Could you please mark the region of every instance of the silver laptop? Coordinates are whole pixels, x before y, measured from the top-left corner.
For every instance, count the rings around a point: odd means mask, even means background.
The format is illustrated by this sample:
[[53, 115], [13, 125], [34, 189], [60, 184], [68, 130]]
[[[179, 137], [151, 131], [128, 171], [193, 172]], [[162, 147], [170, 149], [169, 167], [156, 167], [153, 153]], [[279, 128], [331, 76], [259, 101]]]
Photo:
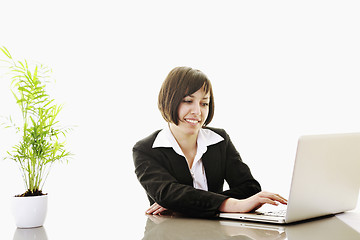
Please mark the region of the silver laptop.
[[308, 240], [312, 239], [321, 240], [337, 240], [341, 239], [352, 240], [360, 240], [360, 233], [344, 222], [335, 216], [333, 217], [327, 217], [319, 218], [316, 222], [308, 221], [301, 224], [295, 224], [285, 225], [262, 223], [258, 223], [246, 221], [236, 221], [223, 219], [219, 222], [227, 234], [237, 239], [235, 236], [246, 236], [249, 238], [258, 239], [261, 235], [261, 239], [274, 240], [288, 239], [289, 240]]
[[305, 220], [322, 216], [331, 215], [350, 210], [355, 208], [358, 200], [360, 184], [360, 133], [348, 133], [346, 134], [337, 134], [313, 135], [303, 136], [299, 138], [291, 185], [288, 202], [285, 213], [281, 214], [274, 212], [262, 212], [258, 211], [251, 213], [219, 213], [221, 218], [255, 221], [285, 224]]

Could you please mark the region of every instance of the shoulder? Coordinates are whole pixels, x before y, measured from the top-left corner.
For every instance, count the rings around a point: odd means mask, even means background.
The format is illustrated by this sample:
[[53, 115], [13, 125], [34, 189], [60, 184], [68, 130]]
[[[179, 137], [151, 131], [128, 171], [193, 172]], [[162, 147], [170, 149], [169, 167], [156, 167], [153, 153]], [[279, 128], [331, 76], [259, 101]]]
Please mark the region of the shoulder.
[[140, 140], [134, 145], [133, 150], [136, 149], [143, 150], [147, 150], [152, 149], [152, 146], [157, 136], [161, 130], [157, 130], [148, 136]]
[[229, 136], [225, 130], [221, 128], [207, 127], [203, 128], [206, 129], [207, 129], [212, 131], [218, 134], [225, 139], [226, 142], [229, 138]]

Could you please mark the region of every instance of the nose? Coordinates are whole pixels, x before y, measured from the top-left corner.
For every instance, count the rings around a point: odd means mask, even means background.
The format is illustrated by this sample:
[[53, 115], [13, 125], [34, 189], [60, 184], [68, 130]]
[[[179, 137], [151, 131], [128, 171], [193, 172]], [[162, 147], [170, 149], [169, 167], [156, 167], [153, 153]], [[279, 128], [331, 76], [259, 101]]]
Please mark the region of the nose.
[[194, 103], [191, 110], [191, 113], [195, 115], [200, 115], [201, 113], [201, 108], [200, 103]]

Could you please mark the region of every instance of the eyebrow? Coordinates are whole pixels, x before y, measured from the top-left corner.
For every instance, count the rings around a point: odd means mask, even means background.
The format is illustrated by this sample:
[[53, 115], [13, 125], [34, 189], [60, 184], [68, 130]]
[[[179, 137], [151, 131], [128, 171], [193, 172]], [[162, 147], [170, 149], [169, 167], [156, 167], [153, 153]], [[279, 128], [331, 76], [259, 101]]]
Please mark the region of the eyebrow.
[[[186, 95], [185, 97], [190, 97], [194, 98], [195, 96], [194, 97], [191, 93], [190, 95]], [[201, 99], [206, 100], [210, 98], [211, 97], [204, 97]]]

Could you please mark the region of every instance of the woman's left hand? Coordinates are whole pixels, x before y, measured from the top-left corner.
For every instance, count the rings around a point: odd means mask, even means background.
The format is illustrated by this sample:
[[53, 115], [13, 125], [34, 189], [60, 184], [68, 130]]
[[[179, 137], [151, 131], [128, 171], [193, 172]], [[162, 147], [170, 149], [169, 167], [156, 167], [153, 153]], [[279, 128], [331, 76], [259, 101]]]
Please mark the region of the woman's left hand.
[[226, 199], [221, 205], [219, 209], [222, 212], [249, 212], [257, 210], [259, 208], [265, 204], [269, 204], [277, 206], [280, 203], [285, 205], [287, 204], [287, 200], [278, 194], [262, 191], [246, 199], [240, 199], [242, 200], [231, 198]]

